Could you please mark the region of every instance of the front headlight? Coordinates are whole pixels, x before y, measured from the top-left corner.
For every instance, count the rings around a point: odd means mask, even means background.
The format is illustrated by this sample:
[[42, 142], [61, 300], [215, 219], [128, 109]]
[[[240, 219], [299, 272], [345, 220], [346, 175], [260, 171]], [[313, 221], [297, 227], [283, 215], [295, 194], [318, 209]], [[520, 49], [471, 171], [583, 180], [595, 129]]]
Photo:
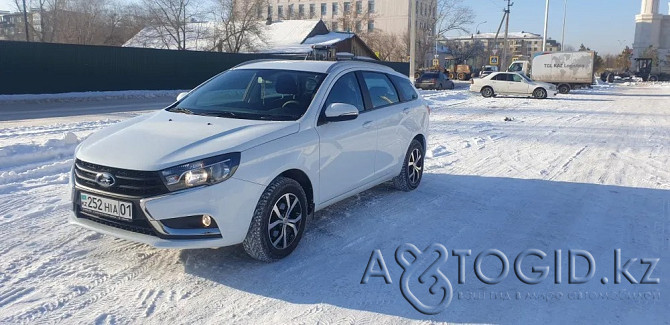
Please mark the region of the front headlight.
[[239, 166], [240, 158], [240, 153], [230, 153], [180, 165], [161, 171], [162, 179], [168, 190], [172, 191], [204, 185], [210, 185], [222, 182], [231, 177]]

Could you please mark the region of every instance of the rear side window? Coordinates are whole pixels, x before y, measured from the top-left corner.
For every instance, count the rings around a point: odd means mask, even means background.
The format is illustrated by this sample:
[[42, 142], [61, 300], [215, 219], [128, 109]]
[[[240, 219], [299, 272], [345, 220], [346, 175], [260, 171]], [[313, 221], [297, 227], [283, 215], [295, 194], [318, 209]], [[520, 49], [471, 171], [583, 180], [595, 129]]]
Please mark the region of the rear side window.
[[362, 75], [369, 93], [373, 108], [377, 108], [394, 104], [400, 102], [399, 97], [393, 85], [386, 75], [381, 73], [367, 72], [362, 72]]
[[492, 78], [493, 80], [502, 81], [508, 81], [508, 74], [507, 74], [502, 73], [497, 75]]
[[359, 112], [364, 111], [364, 104], [360, 87], [354, 72], [350, 72], [341, 77], [336, 82], [332, 88], [326, 100], [325, 107], [327, 107], [333, 103], [343, 103], [350, 104], [358, 108]]
[[408, 79], [396, 76], [391, 74], [391, 79], [394, 84], [398, 90], [401, 101], [405, 102], [414, 100], [418, 98], [418, 95], [414, 87]]

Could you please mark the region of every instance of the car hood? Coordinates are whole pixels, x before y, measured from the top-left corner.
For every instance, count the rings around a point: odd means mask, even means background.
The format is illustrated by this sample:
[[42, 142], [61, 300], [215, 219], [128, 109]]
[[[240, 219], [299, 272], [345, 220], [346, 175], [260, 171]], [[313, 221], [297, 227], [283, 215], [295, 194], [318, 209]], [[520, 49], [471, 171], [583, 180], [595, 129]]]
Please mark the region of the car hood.
[[118, 123], [91, 135], [81, 143], [76, 152], [76, 158], [91, 163], [125, 169], [155, 171], [220, 154], [231, 152], [239, 152], [299, 131], [299, 123], [295, 121], [265, 121], [225, 118], [182, 114], [162, 110]]

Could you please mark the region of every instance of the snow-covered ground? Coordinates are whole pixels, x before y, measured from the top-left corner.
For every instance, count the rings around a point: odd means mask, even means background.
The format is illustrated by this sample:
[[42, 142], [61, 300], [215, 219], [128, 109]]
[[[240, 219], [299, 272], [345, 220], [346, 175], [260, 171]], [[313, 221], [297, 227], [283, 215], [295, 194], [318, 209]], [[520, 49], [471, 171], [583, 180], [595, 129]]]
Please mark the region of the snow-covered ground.
[[[527, 323], [538, 320], [550, 323], [667, 323], [670, 318], [670, 264], [670, 84], [639, 84], [596, 87], [548, 100], [517, 98], [483, 98], [465, 91], [467, 84], [459, 84], [459, 91], [424, 91], [432, 109], [429, 151], [423, 182], [418, 190], [408, 193], [397, 192], [385, 184], [316, 213], [298, 249], [284, 260], [269, 265], [251, 260], [237, 247], [208, 250], [161, 250], [120, 240], [66, 224], [69, 209], [67, 180], [74, 147], [90, 133], [140, 112], [20, 121], [0, 122], [0, 324], [31, 323], [256, 323], [369, 323], [378, 324], [415, 322], [498, 323]], [[402, 243], [415, 243], [420, 249], [437, 242], [449, 249], [470, 249], [472, 254], [465, 259], [465, 283], [458, 284], [458, 258], [452, 255], [440, 268], [454, 287], [451, 304], [440, 314], [428, 316], [415, 311], [399, 291], [402, 268], [395, 262], [394, 251]], [[475, 277], [474, 260], [480, 252], [492, 248], [501, 250], [509, 259], [510, 273], [500, 284], [486, 285]], [[638, 258], [661, 258], [650, 278], [660, 278], [660, 284], [615, 284], [614, 249], [621, 249], [622, 265], [630, 258], [638, 257], [628, 270], [640, 282], [648, 266]], [[591, 252], [596, 263], [594, 278], [584, 284], [569, 284], [568, 252], [571, 248]], [[532, 278], [531, 266], [550, 266], [548, 278], [536, 285], [525, 284], [515, 277], [514, 260], [521, 251], [535, 248], [548, 253], [545, 259], [529, 256], [523, 264], [523, 272]], [[372, 252], [380, 248], [394, 283], [388, 285], [380, 278], [371, 278], [367, 285], [360, 282]], [[492, 278], [500, 272], [500, 262], [489, 256], [483, 261], [483, 272]], [[562, 283], [554, 284], [554, 250], [562, 250]], [[586, 274], [586, 261], [578, 257], [576, 276]], [[427, 288], [414, 282], [416, 295], [426, 297]]]

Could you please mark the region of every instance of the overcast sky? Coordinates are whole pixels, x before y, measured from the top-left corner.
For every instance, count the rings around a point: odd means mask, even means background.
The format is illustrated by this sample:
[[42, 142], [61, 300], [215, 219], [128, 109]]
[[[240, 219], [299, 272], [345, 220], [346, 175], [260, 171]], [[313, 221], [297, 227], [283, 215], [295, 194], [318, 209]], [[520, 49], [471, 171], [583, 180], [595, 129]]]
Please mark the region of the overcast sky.
[[[612, 53], [619, 53], [624, 46], [632, 45], [635, 27], [634, 16], [639, 12], [641, 5], [641, 0], [568, 0], [566, 32], [566, 44], [576, 47], [583, 43], [587, 46], [603, 54]], [[545, 0], [513, 0], [514, 4], [511, 11], [510, 20], [510, 31], [516, 32], [523, 31], [543, 34]], [[477, 24], [487, 21], [479, 25], [480, 32], [496, 32], [502, 16], [505, 0], [463, 0], [467, 5], [471, 6], [477, 15], [476, 22], [471, 28], [474, 32]], [[548, 37], [561, 41], [561, 35], [565, 0], [551, 0]], [[0, 0], [0, 10], [15, 10], [13, 0]], [[664, 14], [668, 14], [668, 1], [662, 0], [661, 9]]]

